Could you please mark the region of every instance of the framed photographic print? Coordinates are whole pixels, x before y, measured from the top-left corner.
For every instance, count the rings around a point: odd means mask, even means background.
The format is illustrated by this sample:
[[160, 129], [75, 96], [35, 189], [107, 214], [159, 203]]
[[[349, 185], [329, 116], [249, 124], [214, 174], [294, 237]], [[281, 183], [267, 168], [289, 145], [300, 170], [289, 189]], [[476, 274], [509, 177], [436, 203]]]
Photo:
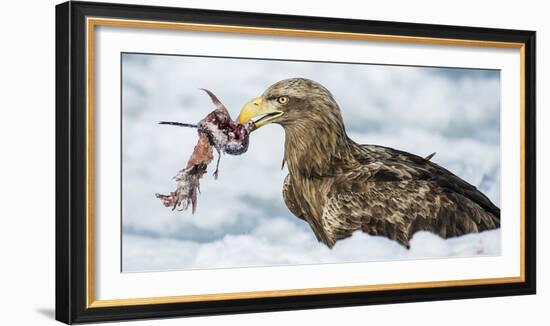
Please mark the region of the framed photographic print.
[[56, 6], [56, 319], [66, 323], [266, 311], [529, 294], [535, 293], [535, 32], [512, 30], [112, 4], [72, 1]]

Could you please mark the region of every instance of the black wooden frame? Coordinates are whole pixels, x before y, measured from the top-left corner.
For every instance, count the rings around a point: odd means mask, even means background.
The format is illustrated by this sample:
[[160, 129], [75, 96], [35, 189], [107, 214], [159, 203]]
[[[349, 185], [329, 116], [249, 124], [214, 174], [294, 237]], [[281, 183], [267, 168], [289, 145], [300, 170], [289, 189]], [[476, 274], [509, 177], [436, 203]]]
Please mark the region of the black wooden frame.
[[[535, 98], [535, 31], [528, 31], [372, 21], [205, 10], [80, 2], [67, 2], [56, 6], [56, 319], [69, 324], [73, 323], [150, 318], [270, 311], [438, 300], [532, 294], [536, 291], [536, 242], [535, 221], [536, 217]], [[86, 65], [85, 20], [87, 16], [131, 19], [279, 28], [428, 37], [485, 41], [516, 42], [525, 44], [525, 233], [525, 281], [516, 283], [367, 292], [264, 298], [143, 305], [119, 307], [86, 308], [86, 91]]]

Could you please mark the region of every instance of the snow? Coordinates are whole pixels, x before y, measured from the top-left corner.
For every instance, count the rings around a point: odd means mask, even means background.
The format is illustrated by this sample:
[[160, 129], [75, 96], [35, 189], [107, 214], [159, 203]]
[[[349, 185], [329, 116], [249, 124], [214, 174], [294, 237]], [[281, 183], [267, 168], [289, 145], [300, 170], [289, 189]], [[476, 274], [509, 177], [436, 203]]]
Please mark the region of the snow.
[[301, 232], [284, 218], [274, 218], [250, 234], [226, 235], [220, 239], [205, 243], [165, 238], [155, 238], [130, 235], [125, 238], [124, 255], [128, 258], [125, 262], [125, 271], [162, 271], [166, 270], [249, 267], [308, 264], [379, 261], [388, 260], [449, 258], [449, 257], [493, 256], [500, 254], [500, 230], [492, 230], [445, 240], [432, 233], [424, 231], [418, 232], [412, 237], [409, 250], [396, 242], [380, 236], [373, 236], [357, 231], [350, 237], [340, 241], [331, 249], [316, 241], [312, 235]]
[[156, 121], [176, 121], [196, 123], [214, 108], [209, 98], [199, 88], [207, 88], [213, 91], [235, 117], [244, 103], [261, 94], [272, 82], [291, 77], [305, 77], [318, 81], [330, 90], [341, 107], [348, 133], [356, 142], [385, 145], [424, 156], [437, 151], [432, 159], [479, 188], [496, 204], [500, 204], [500, 77], [497, 71], [290, 62], [123, 54], [123, 153], [122, 180], [123, 272], [196, 268], [215, 268], [294, 264], [309, 264], [380, 260], [434, 258], [465, 256], [498, 255], [500, 251], [500, 229], [446, 240], [425, 232], [415, 234], [409, 250], [386, 238], [370, 236], [359, 232], [347, 239], [338, 242], [332, 250], [317, 242], [307, 223], [293, 216], [283, 203], [281, 190], [287, 171], [281, 168], [285, 132], [278, 125], [266, 125], [252, 134], [247, 152], [240, 156], [224, 155], [221, 161], [218, 181], [212, 177], [213, 167], [201, 180], [201, 192], [196, 213], [171, 211], [159, 202], [154, 193], [166, 193], [175, 187], [173, 176], [184, 166], [197, 140], [196, 130], [159, 125]]

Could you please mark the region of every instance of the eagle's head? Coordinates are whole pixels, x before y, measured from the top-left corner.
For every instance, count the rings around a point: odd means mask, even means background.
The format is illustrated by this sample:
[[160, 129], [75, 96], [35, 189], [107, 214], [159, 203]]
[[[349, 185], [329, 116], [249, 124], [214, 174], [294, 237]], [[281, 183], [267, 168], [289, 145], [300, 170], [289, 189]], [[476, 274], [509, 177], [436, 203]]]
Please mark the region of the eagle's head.
[[262, 95], [247, 102], [242, 109], [237, 120], [242, 124], [252, 119], [256, 129], [273, 122], [284, 127], [285, 133], [285, 156], [284, 160], [288, 162], [289, 168], [298, 167], [304, 173], [321, 173], [320, 170], [329, 163], [334, 156], [341, 156], [337, 152], [346, 147], [348, 141], [339, 107], [329, 90], [317, 82], [303, 78], [293, 78], [280, 81], [270, 86]]
[[282, 125], [285, 129], [296, 127], [320, 127], [328, 123], [341, 122], [342, 120], [339, 108], [332, 95], [325, 87], [315, 81], [303, 78], [290, 78], [278, 82], [270, 86], [262, 95], [251, 100], [245, 104], [240, 113], [238, 119], [239, 124], [252, 119], [256, 128], [263, 126], [270, 123], [276, 123]]

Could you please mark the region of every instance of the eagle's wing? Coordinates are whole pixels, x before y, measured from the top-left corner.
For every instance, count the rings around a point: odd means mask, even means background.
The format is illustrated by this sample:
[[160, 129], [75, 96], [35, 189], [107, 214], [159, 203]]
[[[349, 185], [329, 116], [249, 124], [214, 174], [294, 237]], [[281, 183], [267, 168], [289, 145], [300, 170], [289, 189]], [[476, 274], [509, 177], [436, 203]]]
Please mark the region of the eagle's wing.
[[383, 235], [407, 245], [410, 238], [416, 231], [427, 230], [444, 237], [450, 237], [500, 227], [500, 210], [484, 195], [473, 186], [436, 164], [415, 155], [379, 146], [365, 145], [356, 153], [359, 165], [336, 177], [326, 201], [321, 221], [329, 239], [332, 244], [337, 240], [348, 236], [354, 231], [360, 229], [372, 235]]
[[332, 243], [348, 236], [355, 230], [360, 230], [373, 235], [382, 235], [406, 245], [414, 233], [421, 230], [431, 231], [445, 238], [495, 228], [500, 223], [496, 217], [466, 197], [458, 193], [448, 192], [430, 181], [415, 181], [391, 182], [380, 181], [368, 182], [356, 187], [357, 192], [334, 192], [330, 194], [325, 205], [322, 218], [324, 229]]
[[416, 155], [391, 148], [373, 145], [362, 145], [355, 153], [356, 158], [362, 165], [361, 171], [367, 172], [369, 181], [394, 181], [417, 180], [425, 180], [435, 184], [449, 192], [459, 193], [479, 205], [500, 219], [500, 209], [490, 201], [490, 199], [482, 193], [475, 187], [446, 169], [428, 160]]

